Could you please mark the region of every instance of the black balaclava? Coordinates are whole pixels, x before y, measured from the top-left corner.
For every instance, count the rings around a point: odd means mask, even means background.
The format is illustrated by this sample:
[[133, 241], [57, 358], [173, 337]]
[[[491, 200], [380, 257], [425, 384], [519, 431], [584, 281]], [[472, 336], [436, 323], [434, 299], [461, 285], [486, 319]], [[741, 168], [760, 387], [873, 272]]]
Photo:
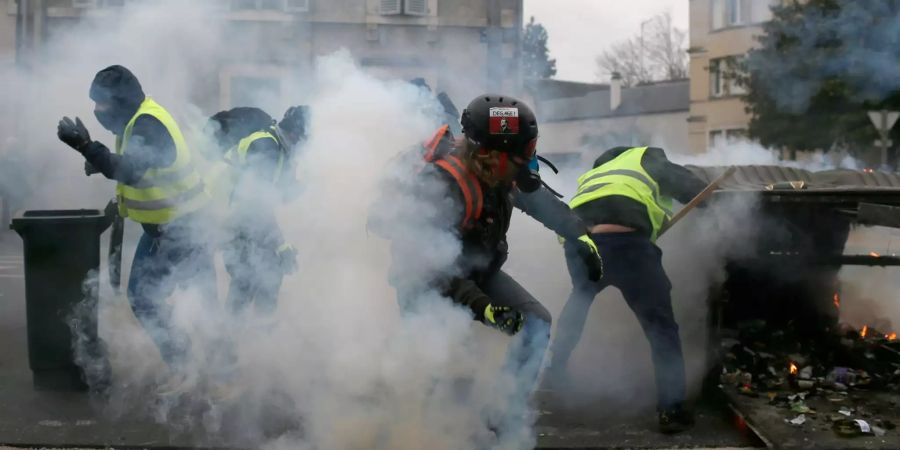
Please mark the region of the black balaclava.
[[113, 65], [102, 70], [97, 73], [91, 85], [89, 93], [90, 98], [98, 103], [110, 104], [111, 108], [104, 111], [95, 111], [95, 116], [103, 127], [117, 135], [121, 136], [127, 124], [137, 111], [144, 99], [145, 95], [138, 80], [131, 71], [121, 65]]

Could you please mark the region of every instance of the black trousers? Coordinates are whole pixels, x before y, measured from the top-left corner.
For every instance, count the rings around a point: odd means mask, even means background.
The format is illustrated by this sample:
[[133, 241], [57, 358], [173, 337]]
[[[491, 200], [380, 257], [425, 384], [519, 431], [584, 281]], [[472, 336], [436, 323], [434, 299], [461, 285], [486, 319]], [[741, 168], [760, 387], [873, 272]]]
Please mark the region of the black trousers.
[[[536, 386], [545, 355], [550, 341], [551, 315], [547, 309], [523, 287], [506, 273], [500, 270], [496, 270], [489, 273], [478, 276], [476, 284], [491, 300], [493, 306], [508, 306], [523, 313], [525, 317], [523, 328], [513, 339], [508, 352], [504, 370], [516, 380], [517, 388], [511, 397], [522, 402], [526, 401]], [[420, 308], [415, 294], [398, 287], [398, 299], [402, 313], [414, 312]]]
[[591, 235], [604, 260], [604, 277], [599, 283], [588, 280], [585, 266], [574, 249], [566, 246], [566, 261], [573, 285], [572, 292], [559, 318], [556, 337], [552, 346], [552, 367], [556, 370], [562, 370], [581, 337], [589, 309], [596, 295], [608, 286], [614, 286], [621, 291], [627, 304], [636, 316], [650, 345], [655, 372], [658, 408], [662, 410], [679, 406], [685, 399], [685, 369], [677, 323], [674, 318], [670, 293], [671, 285], [661, 263], [661, 250], [648, 239], [637, 233], [604, 233]]

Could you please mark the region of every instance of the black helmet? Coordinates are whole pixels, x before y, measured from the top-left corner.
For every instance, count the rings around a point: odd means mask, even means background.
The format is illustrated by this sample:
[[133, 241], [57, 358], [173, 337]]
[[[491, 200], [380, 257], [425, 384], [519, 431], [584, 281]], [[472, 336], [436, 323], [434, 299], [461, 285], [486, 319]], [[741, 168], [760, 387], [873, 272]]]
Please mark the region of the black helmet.
[[293, 106], [287, 109], [278, 125], [283, 130], [293, 134], [303, 139], [307, 133], [307, 123], [309, 116], [309, 108], [305, 105], [298, 106]]
[[462, 130], [466, 137], [484, 148], [501, 151], [530, 160], [533, 155], [538, 135], [538, 128], [536, 118], [532, 110], [524, 103], [514, 97], [490, 94], [486, 94], [473, 99], [463, 112], [461, 118]]

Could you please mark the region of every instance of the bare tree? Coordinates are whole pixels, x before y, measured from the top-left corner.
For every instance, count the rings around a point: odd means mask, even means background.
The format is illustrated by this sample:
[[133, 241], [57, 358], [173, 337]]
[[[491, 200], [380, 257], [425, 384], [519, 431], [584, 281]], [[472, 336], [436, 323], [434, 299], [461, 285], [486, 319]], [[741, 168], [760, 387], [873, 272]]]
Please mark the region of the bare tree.
[[630, 86], [655, 81], [687, 78], [688, 74], [688, 57], [685, 46], [687, 32], [674, 27], [670, 13], [662, 13], [645, 22], [646, 26], [645, 31], [625, 40], [616, 43], [597, 57], [597, 78], [606, 79], [613, 72], [619, 72], [622, 76], [624, 86]]
[[664, 80], [683, 79], [688, 77], [688, 66], [689, 60], [685, 43], [687, 36], [687, 31], [674, 27], [670, 12], [653, 17], [648, 35], [645, 39], [645, 49], [647, 58], [657, 71], [661, 72]]
[[641, 46], [638, 38], [633, 38], [614, 44], [610, 49], [603, 52], [597, 59], [598, 69], [597, 74], [598, 78], [607, 79], [611, 73], [618, 72], [622, 77], [623, 86], [631, 86], [652, 81], [651, 75], [641, 63]]

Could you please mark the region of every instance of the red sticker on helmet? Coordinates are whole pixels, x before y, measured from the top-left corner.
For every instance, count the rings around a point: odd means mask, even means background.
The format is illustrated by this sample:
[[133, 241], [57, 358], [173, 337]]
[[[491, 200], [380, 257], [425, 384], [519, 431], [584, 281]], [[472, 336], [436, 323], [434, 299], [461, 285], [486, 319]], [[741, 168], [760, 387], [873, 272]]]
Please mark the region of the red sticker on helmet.
[[512, 135], [519, 133], [519, 113], [518, 108], [504, 107], [495, 107], [489, 109], [489, 132], [493, 135], [503, 135], [507, 134]]

